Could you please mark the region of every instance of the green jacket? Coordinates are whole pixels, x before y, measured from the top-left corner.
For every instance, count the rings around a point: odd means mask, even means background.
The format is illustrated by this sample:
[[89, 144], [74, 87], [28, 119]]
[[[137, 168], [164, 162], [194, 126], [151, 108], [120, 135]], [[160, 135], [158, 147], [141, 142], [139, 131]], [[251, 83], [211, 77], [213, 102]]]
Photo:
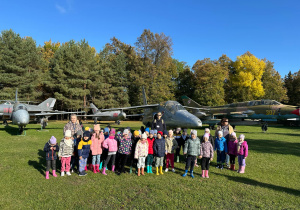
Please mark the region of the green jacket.
[[184, 147], [184, 153], [186, 153], [188, 155], [194, 156], [198, 156], [200, 155], [200, 151], [201, 145], [200, 141], [198, 137], [195, 138], [197, 139], [188, 138], [190, 139], [186, 140]]

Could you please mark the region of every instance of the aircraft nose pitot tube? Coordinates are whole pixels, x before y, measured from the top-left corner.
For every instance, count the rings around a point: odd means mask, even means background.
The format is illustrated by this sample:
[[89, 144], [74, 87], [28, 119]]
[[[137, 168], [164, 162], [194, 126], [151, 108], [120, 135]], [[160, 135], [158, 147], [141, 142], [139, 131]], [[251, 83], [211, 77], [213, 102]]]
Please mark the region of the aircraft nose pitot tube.
[[19, 125], [22, 126], [26, 126], [29, 122], [29, 113], [25, 110], [18, 110], [13, 113], [12, 120], [13, 124]]

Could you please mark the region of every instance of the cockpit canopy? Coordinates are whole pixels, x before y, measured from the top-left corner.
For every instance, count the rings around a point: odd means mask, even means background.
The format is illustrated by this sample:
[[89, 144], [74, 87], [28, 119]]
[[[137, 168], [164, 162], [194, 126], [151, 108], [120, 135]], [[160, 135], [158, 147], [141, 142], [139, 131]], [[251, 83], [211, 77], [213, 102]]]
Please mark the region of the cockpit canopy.
[[263, 100], [265, 99], [261, 100], [249, 101], [248, 106], [252, 106], [263, 105], [281, 105], [281, 103], [274, 100]]
[[167, 110], [173, 114], [175, 114], [175, 112], [181, 110], [185, 110], [185, 108], [179, 103], [175, 101], [169, 101], [161, 103], [161, 107], [162, 106]]
[[26, 106], [23, 104], [17, 104], [19, 105], [15, 105], [14, 108], [15, 112], [17, 110], [24, 110], [28, 111]]

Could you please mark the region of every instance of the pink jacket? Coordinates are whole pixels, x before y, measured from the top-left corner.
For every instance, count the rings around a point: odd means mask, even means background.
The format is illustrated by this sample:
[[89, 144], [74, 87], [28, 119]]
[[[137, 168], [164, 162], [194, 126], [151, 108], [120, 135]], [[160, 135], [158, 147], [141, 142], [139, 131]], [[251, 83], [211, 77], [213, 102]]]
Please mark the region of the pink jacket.
[[109, 150], [109, 152], [117, 152], [118, 148], [117, 141], [114, 137], [110, 138], [112, 136], [109, 136], [109, 137], [105, 139], [103, 143], [103, 147]]
[[[247, 157], [248, 155], [248, 145], [246, 141], [245, 141], [241, 144], [240, 149], [239, 153], [237, 150], [237, 155], [244, 155], [244, 157]], [[238, 148], [238, 144], [237, 142], [237, 146]]]
[[237, 139], [234, 141], [232, 141], [228, 140], [228, 154], [231, 155], [237, 155], [237, 143], [238, 143]]
[[97, 155], [102, 154], [102, 143], [104, 140], [104, 136], [101, 132], [99, 138], [100, 139], [96, 138], [96, 133], [94, 133], [91, 138], [92, 143], [90, 147], [92, 152], [92, 155]]

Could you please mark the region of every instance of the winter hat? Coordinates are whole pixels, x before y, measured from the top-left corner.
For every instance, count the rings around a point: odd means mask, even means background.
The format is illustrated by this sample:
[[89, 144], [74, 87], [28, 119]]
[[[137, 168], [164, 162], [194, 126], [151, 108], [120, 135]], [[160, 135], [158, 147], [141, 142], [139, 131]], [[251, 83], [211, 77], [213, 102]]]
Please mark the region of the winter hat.
[[150, 128], [148, 126], [145, 130], [145, 132], [149, 132], [148, 133], [150, 132]]
[[195, 134], [193, 135], [197, 136], [197, 131], [195, 130], [191, 130], [191, 134]]
[[154, 135], [154, 130], [152, 130], [151, 129], [150, 134]]
[[166, 130], [164, 130], [163, 135], [168, 135], [168, 131]]
[[157, 134], [160, 134], [162, 137], [163, 133], [162, 131], [158, 131]]
[[138, 136], [139, 135], [139, 131], [135, 130], [133, 133], [134, 136]]
[[123, 134], [123, 135], [127, 134], [127, 136], [129, 132], [128, 129], [124, 129]]
[[138, 131], [140, 136], [141, 134], [142, 136], [142, 131], [141, 130]]
[[56, 138], [53, 136], [52, 136], [49, 141], [50, 141], [50, 144], [56, 144]]
[[233, 133], [232, 131], [231, 136], [236, 137], [236, 133], [234, 131]]
[[105, 130], [103, 131], [108, 133], [109, 132], [109, 128], [107, 127], [106, 127], [103, 129]]
[[110, 132], [111, 135], [115, 135], [115, 129], [113, 127]]
[[209, 134], [207, 133], [203, 135], [203, 138], [208, 138], [209, 140]]
[[66, 130], [65, 133], [65, 137], [71, 137], [72, 135], [71, 134], [71, 130]]
[[205, 128], [205, 132], [209, 132], [210, 134], [210, 129], [209, 128]]
[[170, 131], [173, 136], [173, 130], [169, 130], [168, 132], [170, 133]]
[[181, 130], [181, 128], [179, 127], [175, 129], [177, 130], [175, 131], [180, 132]]
[[187, 133], [187, 129], [182, 129], [184, 130], [182, 131]]
[[98, 124], [94, 125], [94, 131], [100, 131], [100, 126], [101, 125]]
[[89, 127], [85, 127], [85, 131], [89, 131], [90, 128]]
[[159, 132], [157, 130], [153, 130], [155, 135], [156, 134]]
[[83, 134], [82, 130], [80, 130], [76, 132], [77, 137], [78, 136], [82, 136]]
[[144, 133], [141, 135], [141, 139], [147, 139], [147, 137], [146, 133]]
[[244, 140], [245, 139], [245, 135], [243, 134], [242, 133], [239, 137], [239, 139], [243, 139]]
[[218, 135], [222, 134], [220, 135], [223, 136], [223, 132], [222, 131], [218, 131]]
[[89, 131], [85, 131], [83, 134], [83, 137], [89, 137], [90, 139], [90, 132]]

